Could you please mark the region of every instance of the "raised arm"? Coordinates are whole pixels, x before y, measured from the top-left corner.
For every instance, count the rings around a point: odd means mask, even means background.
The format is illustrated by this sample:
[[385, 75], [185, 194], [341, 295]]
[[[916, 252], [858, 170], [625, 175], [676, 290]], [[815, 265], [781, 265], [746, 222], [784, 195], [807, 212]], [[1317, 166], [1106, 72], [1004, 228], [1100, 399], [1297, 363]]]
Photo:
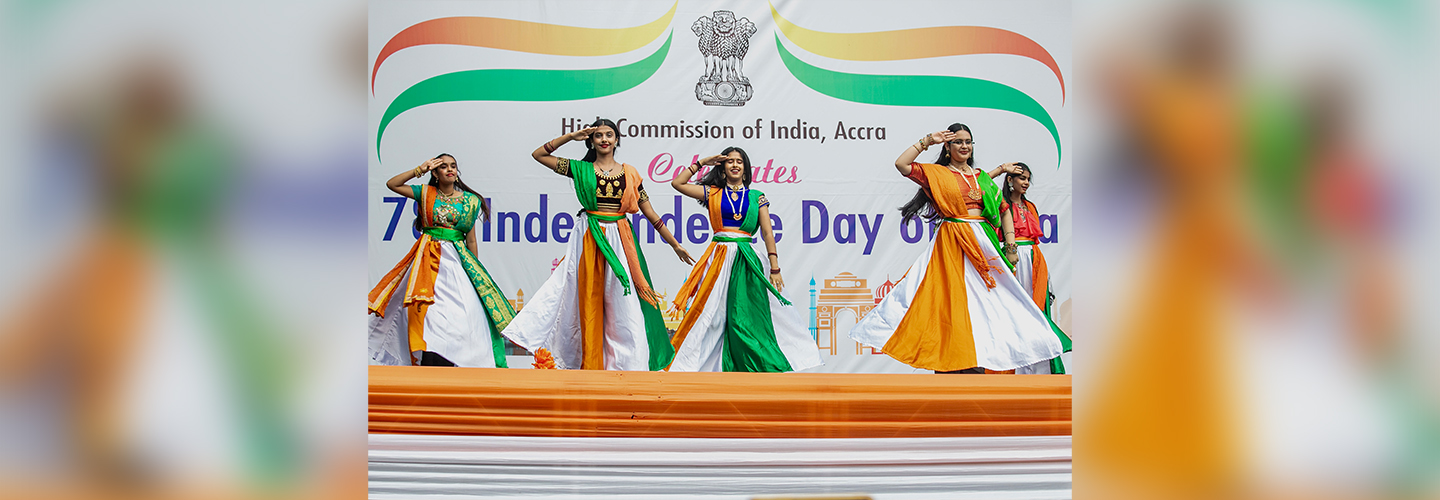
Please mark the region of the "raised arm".
[[689, 184], [690, 179], [699, 171], [701, 165], [710, 165], [714, 166], [724, 161], [724, 157], [719, 155], [715, 155], [701, 160], [683, 169], [681, 173], [671, 181], [671, 186], [683, 195], [699, 200], [704, 199], [706, 195], [706, 191], [704, 186]]
[[680, 260], [688, 265], [693, 265], [695, 261], [673, 236], [665, 225], [660, 223], [660, 218], [654, 211], [648, 200], [640, 202], [639, 207], [642, 213], [653, 227], [660, 233], [664, 241], [668, 243], [676, 253]]
[[1005, 258], [1013, 265], [1018, 262], [1018, 250], [1015, 241], [1015, 231], [1012, 217], [1010, 209], [1002, 212], [1002, 233], [1004, 244], [1003, 250]]
[[912, 168], [911, 165], [920, 154], [933, 144], [942, 144], [953, 139], [954, 133], [947, 131], [935, 132], [925, 136], [916, 143], [909, 146], [895, 161], [895, 166], [901, 175], [905, 176], [909, 176]]
[[532, 158], [544, 165], [553, 171], [557, 170], [559, 157], [554, 157], [552, 153], [561, 146], [571, 141], [582, 141], [589, 137], [597, 128], [592, 127], [582, 129], [572, 133], [563, 135], [557, 138], [549, 140], [532, 152]]
[[439, 166], [442, 160], [437, 159], [430, 159], [415, 168], [396, 175], [386, 182], [387, 188], [396, 193], [409, 198], [414, 198], [412, 190], [406, 185], [409, 180], [423, 176], [427, 172]]
[[780, 271], [780, 267], [774, 235], [769, 215], [768, 205], [760, 207], [758, 214], [763, 240], [767, 249], [770, 268], [770, 273], [769, 278], [777, 291], [783, 291], [784, 283]]
[[1023, 170], [1018, 166], [1016, 162], [1012, 162], [999, 165], [994, 169], [989, 172], [989, 177], [994, 178], [1002, 174], [1014, 174], [1019, 175]]

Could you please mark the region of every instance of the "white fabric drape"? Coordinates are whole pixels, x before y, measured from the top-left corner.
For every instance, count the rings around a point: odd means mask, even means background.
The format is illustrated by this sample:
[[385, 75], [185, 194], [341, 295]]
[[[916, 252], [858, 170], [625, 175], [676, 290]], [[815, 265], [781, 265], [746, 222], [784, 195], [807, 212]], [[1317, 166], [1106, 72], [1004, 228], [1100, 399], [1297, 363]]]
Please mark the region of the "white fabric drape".
[[[703, 307], [702, 311], [683, 343], [678, 350], [669, 371], [723, 371], [723, 345], [728, 311], [727, 306], [728, 287], [736, 259], [742, 258], [736, 242], [720, 242], [716, 245], [727, 247], [722, 267], [718, 271], [714, 286]], [[766, 296], [770, 306], [771, 316], [777, 343], [793, 370], [798, 371], [821, 365], [818, 349], [805, 324], [798, 306], [794, 305], [786, 306], [766, 290]], [[732, 232], [721, 232], [715, 236], [748, 237], [742, 233]], [[763, 258], [762, 270], [769, 274], [769, 258]]]
[[[577, 217], [576, 226], [567, 245], [567, 252], [562, 262], [501, 334], [532, 353], [543, 347], [548, 349], [555, 358], [557, 369], [578, 369], [582, 366], [583, 350], [581, 326], [579, 320], [578, 267], [588, 226], [588, 213]], [[649, 348], [644, 316], [638, 293], [623, 294], [624, 288], [607, 265], [605, 272], [604, 323], [605, 340], [604, 355], [606, 370], [649, 371]], [[624, 263], [624, 246], [617, 222], [600, 222], [607, 240]], [[631, 279], [642, 270], [626, 270]]]
[[447, 498], [672, 498], [747, 499], [755, 495], [845, 493], [865, 493], [878, 500], [921, 498], [1069, 498], [1071, 485], [1071, 437], [1062, 436], [972, 437], [967, 438], [767, 439], [589, 438], [403, 435], [373, 434], [369, 435], [369, 496], [380, 499], [443, 496]]
[[[1033, 263], [1034, 247], [1030, 245], [1017, 246], [1018, 261], [1013, 272], [1023, 291], [1033, 291]], [[1016, 368], [1016, 374], [1052, 374], [1050, 362], [1047, 360]]]

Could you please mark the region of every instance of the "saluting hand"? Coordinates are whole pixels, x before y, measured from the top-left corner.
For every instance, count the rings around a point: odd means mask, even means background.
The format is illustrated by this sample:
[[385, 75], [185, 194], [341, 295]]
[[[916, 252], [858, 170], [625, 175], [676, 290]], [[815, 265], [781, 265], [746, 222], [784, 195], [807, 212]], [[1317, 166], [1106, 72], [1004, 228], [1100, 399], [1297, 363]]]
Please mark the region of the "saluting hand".
[[944, 129], [943, 131], [935, 132], [929, 135], [932, 145], [945, 143], [954, 139], [955, 135], [954, 133]]
[[599, 127], [588, 127], [572, 133], [568, 135], [569, 139], [573, 141], [583, 141], [589, 138]]

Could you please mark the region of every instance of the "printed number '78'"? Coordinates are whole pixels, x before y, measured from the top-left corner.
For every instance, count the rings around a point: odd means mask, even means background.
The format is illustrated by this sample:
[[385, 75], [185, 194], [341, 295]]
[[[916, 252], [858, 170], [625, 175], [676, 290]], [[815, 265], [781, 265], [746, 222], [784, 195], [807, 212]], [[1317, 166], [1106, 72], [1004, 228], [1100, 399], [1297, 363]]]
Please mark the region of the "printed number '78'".
[[[389, 241], [393, 239], [394, 232], [403, 213], [408, 198], [397, 196], [395, 197], [384, 197], [383, 202], [397, 204], [381, 241]], [[417, 231], [414, 238], [420, 238]]]

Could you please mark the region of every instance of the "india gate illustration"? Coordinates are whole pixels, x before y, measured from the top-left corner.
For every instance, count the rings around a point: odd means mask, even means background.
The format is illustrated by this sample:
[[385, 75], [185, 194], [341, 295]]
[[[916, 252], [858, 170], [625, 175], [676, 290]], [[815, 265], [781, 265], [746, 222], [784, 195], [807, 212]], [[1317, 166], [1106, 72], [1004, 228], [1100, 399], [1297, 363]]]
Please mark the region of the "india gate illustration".
[[878, 350], [857, 343], [847, 337], [849, 329], [878, 304], [882, 298], [894, 288], [895, 284], [889, 280], [872, 291], [868, 286], [867, 281], [848, 272], [843, 272], [832, 278], [823, 280], [823, 285], [817, 296], [815, 278], [810, 279], [811, 332], [815, 339], [819, 350], [833, 356], [842, 353], [841, 348], [852, 350], [854, 355], [869, 354], [883, 354]]

